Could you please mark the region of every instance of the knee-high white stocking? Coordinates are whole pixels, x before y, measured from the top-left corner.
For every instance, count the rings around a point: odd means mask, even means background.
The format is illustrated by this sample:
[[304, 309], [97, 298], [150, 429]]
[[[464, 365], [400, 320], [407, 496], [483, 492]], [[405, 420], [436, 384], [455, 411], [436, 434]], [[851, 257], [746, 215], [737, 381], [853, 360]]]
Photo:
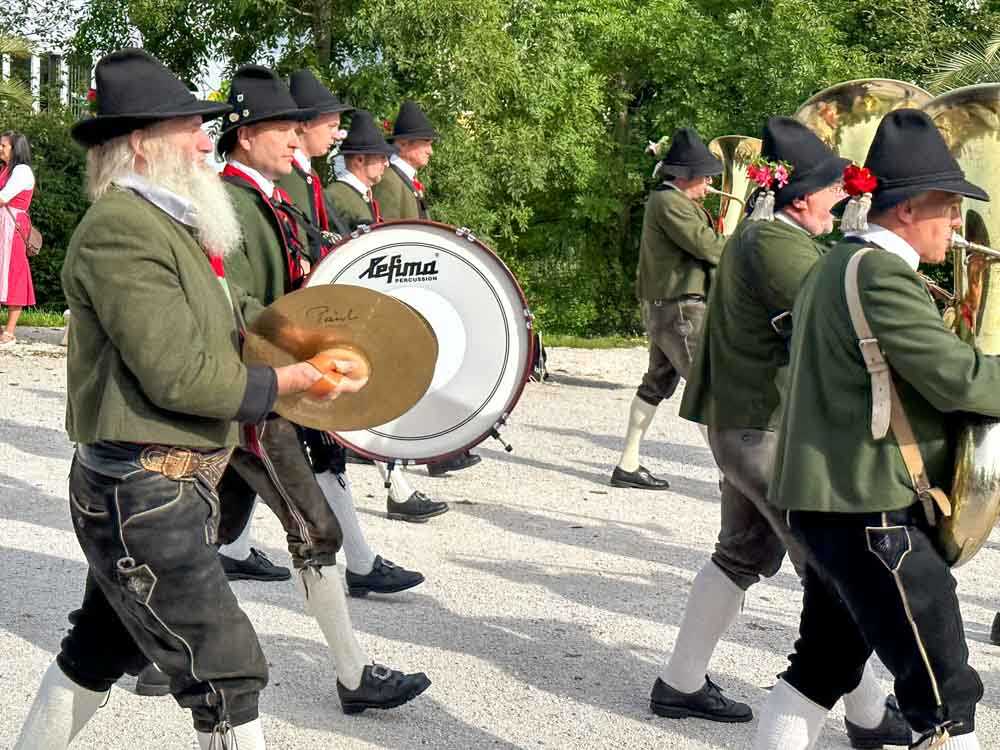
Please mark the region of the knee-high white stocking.
[[74, 738], [103, 703], [109, 693], [91, 691], [71, 681], [54, 661], [45, 673], [33, 704], [26, 719], [14, 748], [18, 750], [66, 750]]
[[350, 619], [343, 582], [334, 573], [330, 568], [325, 576], [322, 569], [307, 568], [299, 571], [298, 582], [305, 597], [306, 609], [317, 621], [331, 652], [337, 672], [337, 680], [350, 690], [358, 689], [365, 665], [372, 662], [357, 641]]

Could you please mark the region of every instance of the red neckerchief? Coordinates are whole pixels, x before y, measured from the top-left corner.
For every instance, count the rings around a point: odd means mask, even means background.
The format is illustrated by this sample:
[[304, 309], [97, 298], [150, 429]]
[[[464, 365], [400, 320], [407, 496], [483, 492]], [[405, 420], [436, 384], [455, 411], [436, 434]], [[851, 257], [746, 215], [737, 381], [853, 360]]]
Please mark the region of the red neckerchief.
[[329, 218], [326, 209], [325, 202], [320, 179], [318, 174], [313, 170], [311, 173], [311, 185], [314, 201], [316, 218], [319, 228], [325, 231], [329, 231]]
[[368, 191], [368, 196], [372, 210], [374, 224], [379, 224], [383, 221], [378, 201], [375, 199], [374, 194], [370, 187]]
[[308, 256], [298, 234], [298, 227], [292, 215], [282, 207], [282, 204], [292, 204], [289, 196], [279, 187], [275, 186], [276, 201], [265, 193], [259, 184], [249, 175], [230, 163], [227, 163], [222, 173], [224, 177], [236, 178], [246, 183], [257, 191], [271, 211], [280, 229], [281, 239], [285, 254], [291, 288], [296, 289], [305, 275], [301, 265], [301, 260]]

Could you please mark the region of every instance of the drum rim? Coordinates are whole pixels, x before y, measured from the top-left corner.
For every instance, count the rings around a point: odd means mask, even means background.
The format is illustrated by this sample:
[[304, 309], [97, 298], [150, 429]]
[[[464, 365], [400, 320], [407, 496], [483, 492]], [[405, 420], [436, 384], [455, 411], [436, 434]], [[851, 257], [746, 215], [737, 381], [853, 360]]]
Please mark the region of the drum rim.
[[[356, 230], [333, 245], [329, 253], [317, 263], [303, 281], [302, 286], [307, 287], [312, 276], [344, 245], [367, 234], [375, 233], [387, 227], [432, 227], [446, 230], [477, 246], [493, 259], [512, 284], [520, 300], [528, 322], [529, 331], [526, 363], [510, 397], [504, 404], [503, 413], [508, 417], [518, 403], [529, 380], [536, 349], [532, 314], [522, 287], [507, 265], [499, 256], [473, 233], [459, 234], [459, 227], [436, 221], [417, 219], [400, 219], [370, 225], [367, 232]], [[388, 459], [382, 455], [373, 453], [353, 444], [336, 433], [330, 433], [336, 442], [367, 459], [386, 462], [393, 462], [405, 465], [421, 465], [439, 461], [463, 454], [486, 440], [492, 434], [488, 431], [476, 439], [457, 449], [431, 457], [419, 459]]]

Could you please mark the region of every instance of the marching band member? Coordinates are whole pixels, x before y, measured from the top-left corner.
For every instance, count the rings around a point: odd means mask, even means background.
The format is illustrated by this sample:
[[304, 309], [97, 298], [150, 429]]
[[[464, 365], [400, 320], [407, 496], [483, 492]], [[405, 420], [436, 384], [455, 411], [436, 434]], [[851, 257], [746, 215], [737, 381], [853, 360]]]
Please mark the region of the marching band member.
[[[258, 494], [282, 521], [308, 611], [316, 618], [333, 655], [337, 673], [337, 690], [345, 713], [355, 713], [366, 708], [394, 708], [414, 698], [431, 685], [424, 673], [406, 674], [373, 663], [355, 638], [341, 581], [335, 573], [335, 556], [342, 543], [342, 529], [315, 477], [294, 424], [275, 416], [264, 422], [257, 445], [253, 439], [235, 452], [219, 489], [224, 502], [236, 507], [252, 507], [253, 497]], [[222, 175], [243, 230], [243, 244], [226, 263], [231, 277], [263, 304], [268, 304], [296, 287], [309, 266], [308, 251], [299, 234], [294, 214], [287, 209], [288, 197], [274, 182], [291, 171], [299, 124], [315, 114], [299, 107], [275, 72], [259, 66], [245, 66], [237, 71], [231, 84], [230, 103], [234, 109], [221, 133], [217, 147], [228, 161]], [[396, 567], [386, 568], [383, 575], [407, 579], [410, 586], [421, 583], [424, 576]]]
[[[368, 112], [361, 110], [353, 114], [348, 135], [341, 145], [340, 152], [344, 157], [346, 170], [325, 191], [335, 209], [346, 221], [351, 231], [362, 225], [380, 223], [383, 219], [379, 202], [373, 193], [373, 189], [383, 178], [388, 166], [388, 157], [394, 152]], [[401, 471], [388, 472], [385, 464], [377, 463], [380, 473], [390, 484], [387, 506], [388, 518], [413, 522], [425, 522], [448, 511], [448, 503], [435, 501], [411, 487]]]
[[[947, 501], [936, 487], [949, 486], [953, 463], [952, 429], [955, 411], [1000, 417], [1000, 361], [963, 342], [945, 325], [917, 272], [918, 262], [943, 263], [953, 231], [961, 226], [961, 196], [989, 200], [985, 191], [968, 182], [931, 120], [923, 112], [902, 108], [883, 118], [864, 164], [870, 174], [853, 169], [845, 174], [847, 191], [855, 196], [845, 209], [844, 230], [856, 231], [817, 262], [796, 298], [786, 407], [779, 434], [770, 496], [807, 552], [800, 634], [788, 668], [768, 699], [753, 746], [758, 750], [797, 750], [812, 747], [831, 706], [858, 681], [873, 649], [893, 675], [900, 708], [913, 729], [922, 736], [919, 746], [969, 750], [979, 748], [973, 719], [984, 688], [969, 660], [953, 575], [933, 544], [931, 527]], [[870, 224], [864, 220], [870, 200]]]
[[[398, 151], [390, 156], [388, 168], [373, 189], [375, 198], [378, 202], [383, 220], [404, 219], [430, 219], [424, 187], [417, 177], [417, 172], [427, 166], [433, 153], [433, 142], [440, 137], [420, 107], [414, 101], [403, 101], [394, 124], [392, 135], [388, 138]], [[440, 477], [451, 471], [456, 471], [474, 466], [481, 461], [481, 456], [466, 451], [452, 457], [426, 464], [429, 476]]]
[[221, 506], [215, 486], [238, 439], [238, 422], [258, 422], [272, 407], [278, 394], [306, 391], [323, 375], [307, 362], [277, 369], [242, 364], [234, 305], [248, 315], [261, 308], [225, 278], [223, 259], [239, 245], [240, 227], [221, 183], [204, 161], [212, 146], [201, 124], [230, 112], [230, 105], [197, 101], [180, 80], [144, 51], [126, 49], [103, 58], [95, 67], [97, 114], [74, 125], [72, 136], [87, 149], [89, 193], [94, 202], [73, 234], [61, 277], [73, 319], [67, 359], [67, 432], [77, 446], [69, 480], [70, 516], [89, 567], [84, 596], [56, 660], [46, 673], [16, 746], [23, 750], [64, 750], [105, 700], [114, 682], [126, 672], [137, 674], [152, 658], [169, 674], [171, 691], [179, 704], [190, 709], [202, 749], [235, 742], [250, 750], [264, 749], [257, 699], [267, 680], [267, 665], [251, 624], [229, 588], [215, 553]]
[[[812, 238], [832, 231], [832, 207], [843, 197], [841, 176], [848, 161], [837, 156], [802, 124], [791, 118], [773, 117], [764, 125], [761, 160], [749, 170], [760, 186], [758, 200], [773, 200], [773, 215], [741, 223], [727, 244], [714, 279], [701, 342], [692, 365], [679, 415], [707, 426], [710, 445], [724, 478], [721, 501], [721, 528], [713, 557], [696, 575], [671, 658], [652, 690], [651, 705], [654, 713], [673, 718], [691, 716], [722, 721], [751, 721], [751, 707], [728, 699], [704, 676], [716, 645], [739, 613], [748, 587], [778, 572], [788, 547], [797, 571], [803, 571], [803, 555], [779, 511], [766, 502], [774, 457], [780, 413], [779, 385], [788, 366], [788, 351], [784, 323], [807, 272], [826, 250]], [[895, 705], [885, 695], [870, 669], [865, 669], [860, 685], [845, 696], [847, 733], [855, 748], [909, 743], [910, 731]]]
[[713, 175], [722, 173], [722, 163], [712, 155], [693, 129], [684, 128], [675, 132], [669, 149], [657, 169], [665, 177], [651, 192], [645, 209], [637, 274], [637, 294], [641, 301], [643, 320], [650, 339], [648, 369], [631, 404], [624, 450], [610, 478], [611, 486], [662, 491], [670, 487], [667, 481], [652, 474], [639, 463], [639, 447], [659, 404], [673, 394], [681, 377], [687, 377], [700, 332], [711, 275], [720, 258], [725, 240], [714, 231], [712, 218], [702, 205]]

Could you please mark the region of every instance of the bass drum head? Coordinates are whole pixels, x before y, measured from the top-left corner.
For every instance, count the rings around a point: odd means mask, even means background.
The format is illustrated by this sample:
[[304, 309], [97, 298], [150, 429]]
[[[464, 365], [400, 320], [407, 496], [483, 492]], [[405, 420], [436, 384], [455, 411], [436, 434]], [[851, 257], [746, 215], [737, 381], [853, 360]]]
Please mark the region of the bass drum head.
[[429, 221], [388, 222], [353, 235], [317, 264], [306, 285], [335, 284], [362, 286], [394, 297], [413, 307], [429, 322], [438, 340], [438, 359], [429, 389], [413, 408], [395, 420], [371, 429], [337, 433], [338, 441], [370, 458], [425, 463], [471, 448], [489, 436], [498, 423], [502, 424], [519, 398], [530, 371], [533, 343], [530, 313], [517, 281], [499, 258], [466, 231]]

